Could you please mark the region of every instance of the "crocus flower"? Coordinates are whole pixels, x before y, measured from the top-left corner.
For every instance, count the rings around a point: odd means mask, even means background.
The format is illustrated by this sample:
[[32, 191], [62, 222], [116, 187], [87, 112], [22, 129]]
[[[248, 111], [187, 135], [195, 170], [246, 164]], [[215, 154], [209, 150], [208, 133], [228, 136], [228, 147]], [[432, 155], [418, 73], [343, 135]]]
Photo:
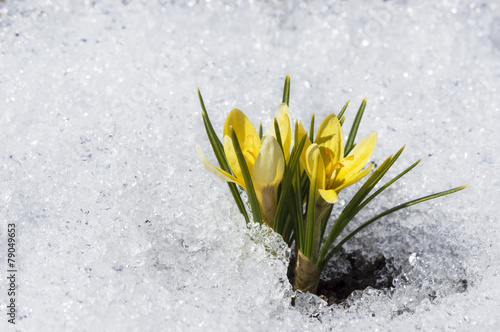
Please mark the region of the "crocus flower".
[[[311, 179], [316, 160], [318, 162], [317, 177], [319, 194], [328, 203], [332, 204], [338, 201], [338, 193], [343, 189], [353, 184], [361, 179], [371, 172], [372, 168], [371, 162], [366, 169], [362, 169], [370, 157], [374, 149], [378, 135], [373, 131], [366, 135], [350, 152], [345, 158], [344, 155], [344, 146], [342, 130], [339, 120], [335, 114], [329, 114], [322, 122], [318, 130], [317, 136], [313, 144], [307, 139], [301, 158], [302, 165]], [[306, 135], [303, 125], [299, 124], [299, 137]]]
[[286, 161], [288, 162], [290, 157], [290, 150], [292, 138], [292, 131], [290, 123], [289, 110], [287, 104], [283, 103], [279, 106], [275, 116], [263, 136], [272, 136], [277, 137], [274, 124], [274, 119], [276, 119], [278, 123], [281, 138], [282, 142], [283, 150]]
[[273, 122], [261, 141], [256, 129], [244, 113], [237, 109], [231, 110], [226, 119], [223, 131], [223, 147], [225, 156], [234, 175], [229, 173], [210, 163], [199, 145], [196, 146], [198, 155], [202, 163], [209, 171], [223, 180], [236, 183], [247, 190], [246, 186], [230, 134], [231, 127], [234, 130], [244, 156], [245, 162], [251, 176], [257, 198], [262, 214], [262, 219], [268, 226], [272, 227], [277, 206], [277, 193], [279, 184], [282, 180], [285, 166], [285, 158], [290, 157], [291, 131], [288, 113], [288, 107], [281, 105], [277, 112], [275, 117], [279, 124], [283, 147], [283, 152], [277, 142]]

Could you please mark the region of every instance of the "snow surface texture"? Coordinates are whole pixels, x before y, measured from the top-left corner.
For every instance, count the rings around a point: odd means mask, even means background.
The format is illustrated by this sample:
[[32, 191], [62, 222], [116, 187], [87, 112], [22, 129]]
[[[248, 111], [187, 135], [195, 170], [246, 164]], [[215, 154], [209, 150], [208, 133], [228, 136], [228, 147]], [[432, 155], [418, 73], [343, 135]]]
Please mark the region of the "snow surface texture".
[[[500, 330], [500, 254], [498, 221], [500, 92], [500, 5], [495, 1], [236, 1], [8, 1], [0, 2], [0, 146], [1, 330], [16, 328], [25, 331], [160, 331], [253, 331], [276, 330], [299, 331], [346, 330]], [[286, 275], [290, 252], [284, 243], [266, 228], [246, 227], [225, 184], [205, 170], [195, 154], [195, 144], [201, 144], [206, 154], [214, 160], [203, 126], [195, 88], [199, 86], [216, 130], [221, 133], [225, 117], [233, 106], [242, 109], [254, 123], [268, 124], [280, 102], [284, 75], [291, 74], [291, 116], [307, 124], [313, 111], [319, 122], [327, 113], [338, 112], [349, 98], [347, 129], [363, 97], [369, 98], [359, 137], [374, 129], [380, 137], [372, 160], [379, 163], [406, 143], [405, 152], [391, 172], [393, 176], [421, 157], [424, 162], [361, 213], [358, 222], [384, 209], [419, 196], [465, 184], [471, 186], [458, 194], [413, 207], [377, 222], [346, 245], [346, 252], [360, 251], [365, 258], [383, 254], [398, 270], [393, 291], [368, 290], [355, 292], [344, 305], [327, 306], [317, 296], [298, 294], [295, 307], [290, 305], [293, 294]], [[6, 253], [7, 223], [17, 223], [17, 326], [6, 323]], [[342, 196], [347, 199], [354, 191], [344, 190]]]

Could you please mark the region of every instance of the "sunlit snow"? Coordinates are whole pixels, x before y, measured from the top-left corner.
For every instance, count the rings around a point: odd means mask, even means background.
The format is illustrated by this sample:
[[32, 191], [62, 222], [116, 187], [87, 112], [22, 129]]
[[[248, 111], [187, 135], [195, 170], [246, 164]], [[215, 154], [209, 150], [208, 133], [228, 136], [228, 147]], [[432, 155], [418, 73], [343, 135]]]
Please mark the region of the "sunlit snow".
[[[364, 331], [500, 330], [500, 226], [498, 222], [500, 128], [500, 5], [494, 1], [453, 0], [445, 1], [258, 1], [90, 1], [0, 1], [0, 278], [0, 330], [34, 331]], [[406, 143], [406, 150], [391, 171], [392, 177], [422, 157], [421, 164], [365, 209], [357, 221], [410, 199], [469, 183], [469, 188], [456, 194], [418, 205], [385, 218], [359, 234], [345, 246], [346, 252], [358, 252], [367, 259], [382, 254], [395, 268], [394, 289], [356, 291], [345, 303], [328, 307], [318, 296], [293, 293], [286, 275], [291, 250], [268, 228], [245, 224], [225, 183], [205, 170], [194, 151], [198, 143], [215, 162], [203, 124], [196, 90], [199, 86], [215, 128], [221, 135], [225, 116], [234, 106], [244, 111], [253, 122], [267, 126], [280, 103], [285, 74], [291, 74], [290, 116], [307, 124], [313, 111], [320, 120], [350, 100], [345, 126], [349, 127], [364, 96], [369, 100], [358, 138], [375, 129], [380, 136], [371, 160], [378, 164]], [[7, 322], [7, 223], [16, 223], [16, 325]], [[339, 207], [354, 193], [344, 190]]]

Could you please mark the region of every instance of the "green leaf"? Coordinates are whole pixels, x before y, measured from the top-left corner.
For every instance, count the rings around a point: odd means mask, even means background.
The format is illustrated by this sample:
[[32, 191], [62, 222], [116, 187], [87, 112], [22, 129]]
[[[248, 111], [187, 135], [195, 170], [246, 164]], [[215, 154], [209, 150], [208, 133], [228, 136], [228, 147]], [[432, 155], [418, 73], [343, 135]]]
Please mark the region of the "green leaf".
[[295, 190], [293, 190], [293, 199], [292, 203], [294, 208], [289, 208], [290, 212], [296, 216], [293, 218], [294, 226], [293, 224], [295, 241], [297, 249], [303, 248], [305, 239], [304, 238], [304, 228], [303, 205], [302, 187], [300, 171], [300, 156], [302, 152], [306, 139], [304, 136], [299, 144], [298, 137], [298, 121], [296, 120], [295, 124], [294, 147], [298, 147], [296, 153], [294, 149], [292, 151], [292, 157], [294, 152], [297, 154], [297, 162], [293, 165], [290, 166], [290, 169], [294, 171], [294, 176], [293, 181]]
[[248, 197], [250, 202], [251, 207], [254, 220], [254, 222], [259, 222], [257, 223], [262, 224], [262, 218], [259, 205], [253, 184], [253, 182], [250, 174], [242, 151], [236, 134], [233, 128], [231, 126], [230, 132], [233, 145], [244, 180]]
[[319, 163], [319, 154], [315, 161], [315, 165], [312, 176], [309, 193], [309, 198], [307, 210], [307, 218], [305, 242], [305, 251], [302, 252], [305, 256], [313, 262], [316, 263], [315, 257], [318, 253], [314, 253], [314, 247], [313, 249], [316, 221], [316, 205], [318, 189], [317, 188], [317, 171]]
[[454, 193], [464, 189], [468, 186], [466, 185], [426, 196], [413, 200], [407, 202], [394, 207], [383, 212], [379, 214], [367, 221], [357, 228], [336, 245], [328, 254], [324, 262], [328, 262], [331, 258], [345, 243], [359, 232], [374, 222], [381, 218], [397, 211], [419, 203]]
[[324, 260], [328, 250], [350, 221], [356, 215], [352, 211], [356, 211], [363, 200], [380, 180], [386, 173], [394, 163], [398, 159], [404, 148], [404, 145], [395, 155], [389, 157], [381, 164], [356, 193], [343, 210], [339, 217], [337, 219], [322, 248], [318, 258], [318, 266], [325, 263]]
[[293, 242], [294, 238], [292, 235], [293, 235], [293, 228], [295, 221], [292, 220], [295, 216], [295, 214], [289, 212], [291, 208], [293, 208], [292, 204], [294, 203], [291, 201], [287, 201], [288, 208], [288, 212], [286, 215], [285, 221], [282, 233], [283, 240], [284, 240], [290, 247]]
[[279, 126], [278, 121], [275, 117], [274, 119], [274, 125], [276, 137], [277, 142], [281, 149], [283, 156], [284, 157], [285, 157], [284, 152], [282, 141], [281, 134]]
[[338, 119], [341, 123], [342, 125], [343, 120], [345, 120], [344, 114], [347, 108], [350, 101], [349, 99], [338, 114], [337, 117]]
[[364, 98], [357, 113], [352, 126], [344, 149], [344, 157], [347, 156], [354, 146], [354, 143], [360, 123], [365, 109], [367, 100]]
[[413, 165], [408, 169], [404, 171], [394, 179], [388, 182], [387, 186], [384, 186], [364, 202], [362, 202], [369, 193], [378, 183], [399, 158], [405, 147], [404, 145], [395, 155], [388, 158], [382, 163], [368, 179], [363, 186], [362, 186], [344, 209], [340, 217], [345, 217], [342, 223], [342, 227], [339, 234], [347, 224], [365, 205], [398, 179], [418, 164], [418, 162]]
[[328, 208], [328, 209], [324, 215], [322, 220], [321, 221], [321, 232], [320, 239], [323, 239], [325, 233], [329, 218], [330, 218], [333, 208], [334, 205], [332, 203]]
[[[225, 171], [229, 173], [234, 175], [228, 164], [223, 148], [222, 144], [216, 134], [214, 130], [205, 107], [205, 106], [200, 92], [198, 88], [198, 94], [202, 110], [202, 116], [205, 128], [211, 145], [220, 167]], [[227, 182], [229, 188], [237, 206], [239, 210], [243, 215], [247, 223], [249, 222], [249, 218], [243, 202], [237, 187], [235, 183]]]
[[420, 163], [422, 159], [420, 159], [414, 163], [409, 167], [388, 182], [368, 198], [360, 205], [359, 205], [353, 213], [354, 216], [372, 200], [391, 185], [403, 176], [410, 171]]
[[300, 201], [304, 202], [308, 202], [307, 201], [306, 199], [309, 191], [310, 181], [308, 176], [306, 172], [304, 171], [303, 170], [301, 177], [301, 184], [302, 200]]
[[282, 103], [286, 103], [288, 107], [289, 106], [290, 88], [290, 77], [288, 74], [285, 79], [283, 94]]
[[294, 200], [293, 202], [295, 207], [295, 211], [296, 217], [294, 226], [294, 230], [296, 246], [300, 249], [304, 248], [305, 241], [304, 234], [304, 228], [303, 205], [303, 198], [301, 190], [301, 179], [299, 174], [300, 170], [300, 166], [297, 162], [296, 169], [294, 175], [294, 179], [296, 191], [295, 189], [294, 194]]
[[341, 126], [343, 126], [343, 124], [346, 118], [345, 114], [340, 120], [341, 121], [339, 121]]
[[273, 224], [273, 228], [277, 233], [282, 234], [283, 230], [283, 226], [286, 204], [289, 196], [293, 189], [292, 182], [295, 173], [297, 169], [300, 158], [301, 153], [306, 141], [306, 137], [304, 136], [298, 146], [293, 147], [288, 166], [285, 170], [284, 176], [281, 185], [281, 194], [279, 198], [276, 212], [275, 217]]
[[314, 144], [314, 127], [315, 115], [313, 112], [311, 119], [310, 127], [309, 132], [309, 138], [312, 144], [313, 142]]

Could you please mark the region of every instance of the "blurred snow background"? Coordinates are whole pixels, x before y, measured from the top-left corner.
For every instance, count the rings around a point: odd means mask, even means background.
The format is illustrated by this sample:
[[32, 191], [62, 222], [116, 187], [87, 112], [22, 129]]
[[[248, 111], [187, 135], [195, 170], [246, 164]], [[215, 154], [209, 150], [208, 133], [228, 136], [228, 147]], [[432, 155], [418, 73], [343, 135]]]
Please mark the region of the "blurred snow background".
[[[0, 2], [0, 168], [1, 262], [6, 262], [6, 223], [17, 223], [18, 263], [17, 329], [25, 331], [167, 330], [171, 331], [356, 330], [500, 330], [500, 255], [498, 215], [499, 178], [498, 163], [500, 112], [500, 5], [495, 1], [452, 0], [440, 1], [135, 1], [8, 1]], [[373, 160], [379, 163], [406, 143], [405, 151], [392, 172], [393, 176], [419, 158], [425, 158], [417, 168], [371, 205], [360, 218], [410, 199], [463, 184], [471, 184], [465, 191], [394, 214], [368, 229], [346, 246], [347, 252], [359, 250], [368, 260], [373, 254], [383, 254], [398, 270], [393, 291], [367, 290], [353, 294], [346, 305], [327, 307], [317, 297], [299, 294], [294, 308], [290, 304], [293, 293], [286, 277], [289, 253], [284, 244], [266, 229], [246, 227], [225, 184], [207, 172], [196, 157], [194, 147], [197, 142], [212, 156], [202, 123], [195, 87], [200, 87], [216, 130], [221, 132], [225, 116], [233, 106], [242, 109], [255, 124], [269, 122], [281, 100], [284, 75], [291, 74], [291, 117], [308, 122], [313, 111], [320, 121], [327, 113], [338, 112], [349, 98], [348, 127], [363, 97], [369, 99], [359, 136], [376, 129], [380, 136]], [[6, 319], [6, 263], [1, 264], [1, 329], [11, 328]]]

